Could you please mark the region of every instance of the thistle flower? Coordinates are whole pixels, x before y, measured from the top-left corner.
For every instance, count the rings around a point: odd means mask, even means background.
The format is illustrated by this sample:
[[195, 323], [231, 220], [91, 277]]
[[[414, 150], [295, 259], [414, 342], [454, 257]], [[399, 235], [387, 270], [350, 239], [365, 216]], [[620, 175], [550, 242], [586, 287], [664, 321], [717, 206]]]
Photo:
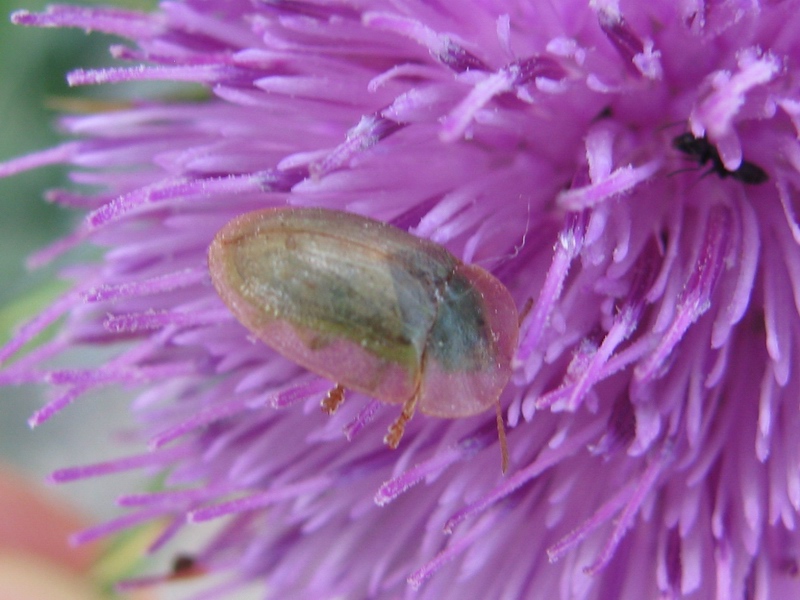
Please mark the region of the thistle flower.
[[[280, 598], [449, 598], [779, 598], [799, 595], [800, 423], [796, 347], [800, 339], [800, 227], [797, 220], [800, 120], [798, 14], [793, 3], [539, 2], [422, 3], [414, 0], [216, 2], [164, 2], [154, 15], [107, 8], [52, 7], [43, 14], [16, 13], [15, 23], [104, 30], [134, 41], [111, 52], [135, 66], [70, 73], [72, 85], [148, 80], [194, 82], [212, 92], [205, 102], [132, 103], [125, 109], [62, 119], [75, 141], [0, 166], [3, 175], [53, 162], [75, 165], [74, 180], [96, 191], [51, 191], [51, 200], [89, 212], [72, 235], [33, 257], [36, 264], [83, 243], [104, 248], [103, 261], [70, 267], [73, 289], [30, 323], [0, 352], [5, 362], [48, 324], [63, 320], [57, 337], [4, 367], [3, 383], [47, 382], [58, 392], [31, 420], [40, 424], [89, 390], [113, 384], [140, 389], [133, 405], [147, 448], [132, 458], [55, 472], [57, 482], [141, 467], [165, 473], [163, 491], [122, 495], [125, 516], [77, 536], [83, 541], [156, 518], [169, 521], [153, 552], [194, 523], [226, 517], [218, 536], [195, 553], [193, 565], [229, 576], [218, 594], [257, 580]], [[205, 256], [216, 231], [235, 216], [273, 206], [315, 206], [345, 210], [392, 223], [489, 269], [508, 287], [523, 314], [512, 380], [500, 398], [509, 429], [510, 471], [501, 475], [493, 414], [447, 421], [417, 414], [396, 452], [382, 446], [383, 431], [397, 410], [354, 393], [332, 418], [317, 409], [331, 382], [306, 372], [255, 340], [227, 311], [210, 284]], [[116, 349], [111, 359], [88, 370], [53, 368], [52, 360], [87, 346]]]

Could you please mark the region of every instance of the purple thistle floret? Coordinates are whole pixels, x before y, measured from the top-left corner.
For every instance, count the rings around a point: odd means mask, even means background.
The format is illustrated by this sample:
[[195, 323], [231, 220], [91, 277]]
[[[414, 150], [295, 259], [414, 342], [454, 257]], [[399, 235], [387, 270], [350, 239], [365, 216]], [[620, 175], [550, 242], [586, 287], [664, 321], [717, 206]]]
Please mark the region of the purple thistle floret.
[[[1, 384], [48, 382], [58, 392], [30, 421], [38, 425], [90, 390], [116, 384], [141, 390], [133, 403], [146, 449], [127, 459], [59, 471], [52, 478], [62, 482], [135, 468], [165, 473], [164, 490], [123, 496], [124, 516], [76, 536], [84, 541], [158, 518], [168, 523], [152, 552], [197, 522], [225, 518], [217, 536], [193, 555], [198, 569], [227, 575], [213, 596], [256, 581], [274, 598], [539, 598], [631, 600], [645, 598], [756, 599], [800, 597], [800, 430], [798, 349], [800, 342], [800, 71], [800, 13], [795, 2], [488, 2], [329, 0], [163, 2], [154, 15], [109, 8], [52, 7], [42, 14], [15, 13], [15, 23], [106, 31], [135, 42], [112, 52], [134, 66], [70, 73], [74, 86], [150, 79], [206, 85], [211, 97], [199, 102], [134, 103], [116, 111], [63, 118], [63, 127], [76, 138], [62, 146], [0, 165], [0, 176], [56, 162], [73, 165], [73, 180], [97, 191], [51, 191], [51, 200], [89, 213], [72, 235], [31, 258], [38, 265], [84, 243], [104, 248], [103, 262], [70, 266], [71, 290], [18, 332], [1, 352]], [[443, 245], [465, 261], [484, 265], [509, 287], [523, 316], [513, 378], [501, 398], [509, 430], [510, 471], [501, 474], [494, 413], [452, 421], [416, 415], [396, 452], [381, 443], [398, 409], [354, 393], [333, 418], [320, 413], [319, 401], [333, 384], [296, 366], [253, 338], [229, 313], [210, 284], [205, 255], [216, 230], [238, 214], [274, 206], [316, 206], [346, 210], [386, 221]], [[53, 361], [88, 345], [117, 349], [105, 363], [84, 369], [55, 369]], [[60, 334], [19, 359], [11, 360], [26, 342], [60, 319]], [[680, 152], [672, 141], [687, 132], [706, 154]], [[743, 164], [756, 165], [769, 179], [757, 182], [738, 175]]]

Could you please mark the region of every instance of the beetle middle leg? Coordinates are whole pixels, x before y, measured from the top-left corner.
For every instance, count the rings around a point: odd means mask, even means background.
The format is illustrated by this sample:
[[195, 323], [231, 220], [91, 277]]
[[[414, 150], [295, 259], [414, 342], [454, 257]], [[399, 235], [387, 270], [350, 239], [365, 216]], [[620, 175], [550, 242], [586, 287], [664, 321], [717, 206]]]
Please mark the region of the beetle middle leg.
[[334, 413], [343, 402], [345, 398], [344, 391], [345, 393], [344, 387], [340, 384], [336, 384], [336, 386], [330, 390], [321, 402], [321, 409], [329, 415]]
[[419, 397], [419, 387], [409, 399], [404, 402], [401, 413], [395, 421], [390, 426], [384, 440], [385, 444], [392, 449], [397, 448], [404, 432], [406, 423], [413, 417]]

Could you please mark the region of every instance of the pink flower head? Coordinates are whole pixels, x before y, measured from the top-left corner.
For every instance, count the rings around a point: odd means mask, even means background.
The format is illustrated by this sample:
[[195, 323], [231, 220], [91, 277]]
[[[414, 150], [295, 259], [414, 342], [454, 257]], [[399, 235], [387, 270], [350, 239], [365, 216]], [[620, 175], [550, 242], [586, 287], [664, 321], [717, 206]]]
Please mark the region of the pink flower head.
[[[123, 517], [78, 535], [84, 541], [154, 518], [169, 522], [153, 551], [197, 522], [225, 518], [217, 536], [194, 553], [192, 569], [225, 573], [218, 595], [259, 580], [274, 598], [537, 598], [638, 600], [642, 598], [791, 598], [800, 596], [800, 432], [798, 348], [800, 341], [800, 144], [800, 15], [794, 2], [614, 2], [421, 2], [417, 0], [277, 0], [209, 2], [163, 2], [153, 15], [112, 8], [52, 7], [42, 14], [15, 13], [14, 22], [39, 26], [71, 26], [117, 34], [134, 42], [111, 50], [132, 66], [70, 73], [72, 85], [154, 79], [199, 84], [210, 92], [203, 102], [134, 103], [124, 109], [62, 119], [74, 141], [0, 165], [2, 176], [53, 162], [71, 164], [81, 191], [51, 191], [52, 200], [88, 212], [73, 234], [32, 258], [38, 264], [85, 243], [104, 249], [102, 262], [74, 264], [64, 273], [75, 285], [0, 350], [2, 383], [46, 382], [57, 390], [53, 400], [31, 418], [36, 426], [89, 390], [114, 384], [139, 390], [133, 403], [145, 449], [130, 458], [56, 472], [57, 482], [141, 467], [165, 474], [164, 490], [122, 496]], [[395, 452], [381, 442], [398, 408], [354, 392], [332, 418], [320, 413], [319, 401], [334, 382], [304, 370], [256, 340], [231, 314], [211, 286], [205, 255], [216, 232], [232, 218], [258, 209], [288, 206], [339, 209], [385, 221], [443, 246], [462, 261], [486, 267], [508, 288], [523, 316], [511, 381], [500, 398], [507, 424], [510, 470], [501, 474], [494, 413], [449, 420], [417, 414]], [[106, 362], [86, 369], [56, 369], [52, 361], [89, 345], [116, 350]], [[14, 362], [8, 359], [52, 322], [64, 318], [59, 335]]]

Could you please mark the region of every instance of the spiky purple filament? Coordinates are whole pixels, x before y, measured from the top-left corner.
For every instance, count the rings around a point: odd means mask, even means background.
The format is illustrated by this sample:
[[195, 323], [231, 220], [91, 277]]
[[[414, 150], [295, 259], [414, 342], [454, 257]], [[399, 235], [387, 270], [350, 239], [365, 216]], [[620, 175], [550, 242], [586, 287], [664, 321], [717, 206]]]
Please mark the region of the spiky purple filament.
[[[129, 36], [138, 46], [113, 49], [116, 57], [149, 66], [73, 72], [72, 84], [165, 79], [203, 84], [214, 93], [207, 102], [133, 105], [114, 112], [64, 118], [65, 129], [85, 139], [0, 165], [0, 176], [57, 162], [83, 168], [74, 178], [100, 192], [52, 192], [51, 200], [89, 212], [75, 233], [33, 257], [33, 264], [53, 260], [81, 243], [106, 248], [104, 262], [68, 272], [78, 284], [0, 348], [0, 361], [7, 362], [50, 325], [64, 319], [58, 335], [3, 369], [0, 384], [39, 382], [60, 386], [56, 397], [32, 418], [36, 425], [99, 386], [144, 387], [134, 406], [151, 453], [53, 474], [58, 482], [139, 468], [166, 473], [166, 491], [121, 497], [120, 504], [137, 511], [79, 536], [85, 541], [155, 517], [169, 520], [153, 552], [193, 521], [226, 516], [230, 522], [197, 557], [205, 569], [236, 569], [229, 586], [264, 577], [278, 594], [394, 597], [409, 583], [423, 596], [618, 598], [662, 597], [791, 597], [798, 594], [796, 520], [800, 505], [796, 354], [800, 305], [800, 226], [796, 223], [798, 178], [797, 17], [788, 2], [757, 7], [601, 2], [507, 6], [477, 1], [457, 11], [422, 3], [272, 1], [218, 5], [166, 2], [154, 16], [102, 8], [52, 7], [44, 14], [16, 13], [15, 22], [39, 26], [74, 26]], [[331, 383], [304, 373], [259, 344], [223, 310], [206, 277], [204, 259], [209, 241], [222, 224], [245, 211], [281, 205], [337, 207], [392, 222], [492, 270], [531, 311], [523, 320], [516, 373], [502, 400], [510, 426], [511, 473], [500, 477], [493, 417], [451, 421], [415, 418], [398, 453], [383, 450], [379, 438], [392, 409], [355, 393], [332, 419], [319, 414], [318, 403]], [[671, 147], [673, 120], [714, 144], [727, 170], [753, 160], [771, 179], [759, 187], [685, 171]], [[51, 362], [78, 346], [119, 346], [119, 353], [98, 369], [54, 367]]]

